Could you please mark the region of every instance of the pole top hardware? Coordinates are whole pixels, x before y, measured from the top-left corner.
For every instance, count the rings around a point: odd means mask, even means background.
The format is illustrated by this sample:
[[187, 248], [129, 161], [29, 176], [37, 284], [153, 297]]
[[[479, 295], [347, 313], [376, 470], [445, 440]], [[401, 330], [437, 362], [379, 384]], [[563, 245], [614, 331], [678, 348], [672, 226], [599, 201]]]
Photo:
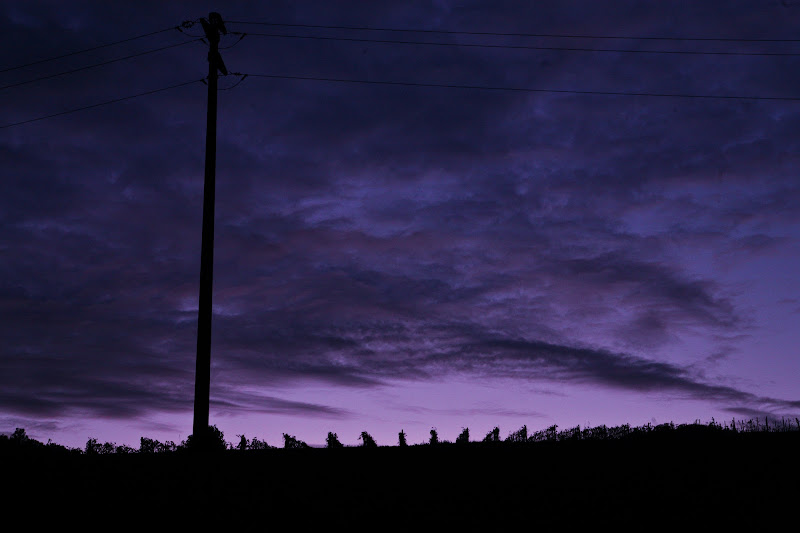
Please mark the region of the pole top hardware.
[[227, 35], [227, 30], [225, 27], [224, 22], [220, 14], [216, 12], [210, 12], [208, 19], [204, 18], [200, 18], [199, 20], [207, 37], [211, 42], [218, 43], [220, 38], [220, 33]]
[[210, 12], [209, 17], [209, 22], [217, 28], [223, 35], [227, 35], [227, 31], [224, 24], [223, 20], [221, 16], [218, 12]]
[[227, 69], [217, 49], [217, 46], [220, 40], [220, 32], [224, 35], [228, 33], [221, 15], [216, 12], [210, 12], [208, 19], [202, 18], [199, 19], [208, 40], [211, 46], [208, 59], [215, 66], [217, 70], [224, 75], [228, 74]]

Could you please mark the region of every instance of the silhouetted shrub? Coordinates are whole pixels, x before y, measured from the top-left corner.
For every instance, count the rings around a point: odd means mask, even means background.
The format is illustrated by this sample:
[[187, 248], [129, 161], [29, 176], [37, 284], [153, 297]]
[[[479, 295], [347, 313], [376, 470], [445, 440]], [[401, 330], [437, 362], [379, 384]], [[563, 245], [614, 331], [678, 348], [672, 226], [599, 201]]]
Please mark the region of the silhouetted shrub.
[[241, 438], [238, 444], [237, 447], [238, 450], [243, 451], [247, 450], [249, 446], [249, 442], [244, 434], [240, 435], [236, 435]]
[[429, 444], [432, 445], [436, 445], [439, 443], [437, 430], [433, 427], [430, 431], [430, 437]]
[[88, 455], [94, 455], [100, 453], [101, 446], [95, 438], [89, 438], [86, 443], [84, 453]]
[[608, 428], [608, 437], [614, 439], [621, 438], [627, 436], [631, 433], [631, 429], [629, 424], [622, 424], [624, 425]]
[[160, 444], [157, 440], [144, 437], [140, 437], [140, 444], [139, 453], [144, 453], [151, 454], [157, 452]]
[[406, 447], [407, 445], [406, 436], [405, 431], [401, 430], [398, 435], [398, 439], [399, 447]]
[[462, 430], [456, 440], [456, 444], [465, 444], [469, 443], [469, 429], [467, 428], [462, 428]]
[[603, 440], [607, 439], [609, 434], [608, 429], [606, 425], [602, 425], [591, 428], [584, 432], [585, 435], [588, 430], [588, 437], [597, 440]]
[[43, 448], [46, 446], [37, 440], [30, 438], [23, 428], [18, 428], [8, 437], [3, 436], [3, 440], [13, 448], [19, 450], [34, 450]]
[[270, 448], [270, 447], [266, 441], [259, 440], [258, 438], [254, 437], [249, 444], [249, 448], [253, 450], [264, 450]]
[[[676, 428], [675, 427], [674, 423], [670, 422], [671, 423], [665, 423], [657, 425], [653, 428], [653, 431], [660, 432], [667, 432], [672, 431]], [[735, 422], [732, 426], [732, 427], [735, 432]]]
[[115, 443], [109, 442], [105, 442], [100, 446], [99, 453], [102, 454], [114, 454], [116, 450], [117, 447]]
[[528, 441], [528, 435], [527, 426], [524, 425], [518, 430], [510, 433], [505, 442], [524, 443]]
[[25, 428], [16, 428], [10, 437], [10, 441], [14, 444], [18, 446], [22, 446], [27, 444], [31, 440], [26, 433]]
[[337, 434], [329, 431], [326, 440], [326, 447], [330, 449], [338, 448], [342, 448], [343, 446], [339, 440]]
[[[42, 451], [46, 450], [51, 451], [57, 450], [60, 451], [69, 451], [69, 449], [63, 446], [54, 443], [50, 440], [45, 444], [27, 435], [24, 428], [16, 428], [14, 432], [10, 435], [0, 435], [0, 450], [4, 450], [24, 451], [28, 452], [33, 451]], [[80, 453], [80, 449], [75, 450]]]
[[284, 449], [303, 449], [310, 447], [304, 442], [295, 438], [296, 437], [283, 433], [284, 443]]
[[486, 436], [484, 437], [483, 442], [491, 443], [495, 443], [500, 442], [500, 438], [499, 434], [500, 432], [499, 427], [495, 427], [495, 428], [488, 432]]
[[359, 438], [362, 442], [362, 446], [366, 448], [374, 448], [378, 446], [375, 441], [371, 435], [365, 431], [363, 431]]
[[[580, 440], [582, 436], [580, 426], [575, 427], [562, 430], [559, 434], [558, 439], [559, 441], [572, 440]], [[646, 427], [648, 432], [650, 430], [650, 426], [649, 423]]]
[[190, 435], [187, 439], [186, 444], [186, 448], [191, 451], [214, 452], [226, 451], [227, 445], [225, 441], [223, 432], [214, 425], [210, 425], [206, 430], [205, 434], [199, 435]]

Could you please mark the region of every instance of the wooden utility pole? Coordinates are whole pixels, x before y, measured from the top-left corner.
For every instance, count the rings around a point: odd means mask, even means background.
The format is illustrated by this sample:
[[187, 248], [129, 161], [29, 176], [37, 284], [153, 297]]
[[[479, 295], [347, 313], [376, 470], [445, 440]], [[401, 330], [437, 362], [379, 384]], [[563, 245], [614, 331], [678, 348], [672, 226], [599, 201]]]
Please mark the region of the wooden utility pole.
[[227, 76], [227, 71], [218, 50], [220, 34], [227, 34], [222, 17], [219, 13], [211, 12], [208, 19], [202, 18], [200, 20], [209, 44], [208, 63], [209, 61], [207, 124], [206, 144], [200, 278], [194, 408], [193, 431], [194, 438], [199, 447], [204, 448], [209, 444], [207, 441], [209, 422], [210, 369], [212, 306], [215, 192], [216, 135], [218, 71]]

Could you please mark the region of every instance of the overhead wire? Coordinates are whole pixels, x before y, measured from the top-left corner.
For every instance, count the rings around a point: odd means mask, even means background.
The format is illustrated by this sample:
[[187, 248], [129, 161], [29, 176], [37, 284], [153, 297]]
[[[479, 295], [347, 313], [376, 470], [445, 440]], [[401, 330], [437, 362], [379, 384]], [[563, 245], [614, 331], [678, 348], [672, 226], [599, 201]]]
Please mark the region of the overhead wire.
[[144, 96], [169, 90], [204, 81], [204, 79], [195, 79], [190, 81], [185, 82], [144, 92], [119, 98], [85, 106], [47, 115], [13, 123], [1, 125], [0, 129], [8, 128], [42, 120], [60, 116], [111, 104]]
[[637, 40], [684, 41], [749, 42], [800, 42], [800, 39], [758, 38], [695, 37], [659, 36], [632, 36], [584, 34], [561, 34], [476, 31], [401, 28], [360, 26], [304, 24], [277, 22], [233, 21], [225, 21], [229, 24], [260, 25], [270, 26], [346, 30], [418, 33], [427, 33], [457, 35], [474, 35], [489, 36], [522, 37], [568, 38], [577, 39], [604, 39]]
[[[362, 84], [368, 84], [430, 88], [441, 88], [540, 93], [616, 96], [660, 97], [698, 99], [748, 100], [765, 101], [800, 101], [800, 97], [770, 97], [746, 95], [710, 95], [683, 93], [661, 93], [610, 91], [599, 91], [511, 87], [476, 85], [444, 84], [379, 80], [302, 76], [259, 74], [230, 73], [241, 77], [235, 85], [219, 90], [230, 90], [242, 83], [246, 77], [254, 77], [274, 79], [314, 81]], [[205, 84], [205, 78], [200, 78], [178, 84], [85, 106], [4, 125], [0, 125], [0, 129], [4, 129], [77, 112], [132, 99], [200, 82]]]
[[[800, 101], [800, 97], [737, 95], [581, 90], [435, 83], [292, 75], [230, 73], [241, 77], [233, 86], [219, 90], [230, 90], [242, 83], [246, 77], [290, 80], [414, 87], [563, 94], [711, 99], [773, 101]], [[543, 47], [523, 45], [507, 45], [476, 43], [450, 43], [342, 37], [229, 32], [240, 37], [233, 46], [237, 44], [247, 35], [267, 37], [330, 40], [342, 41], [445, 46], [464, 46], [486, 48], [511, 48], [545, 50], [562, 50], [596, 52], [625, 52], [671, 54], [756, 55], [798, 56], [800, 53], [744, 52], [721, 52], [654, 50], [608, 49], [565, 47]], [[231, 24], [257, 24], [294, 27], [358, 30], [434, 33], [447, 34], [576, 38], [599, 39], [638, 39], [684, 41], [778, 42], [800, 42], [800, 39], [755, 39], [604, 36], [456, 31], [320, 25], [227, 21]], [[199, 82], [205, 83], [206, 78], [202, 78], [68, 110], [0, 126], [3, 129], [86, 110], [173, 89]], [[173, 44], [82, 67], [0, 87], [1, 90], [73, 73], [141, 56], [203, 40], [196, 38], [191, 40]], [[180, 28], [176, 26], [122, 40], [1, 70], [0, 73], [111, 46]], [[182, 24], [185, 29], [191, 27], [191, 20]]]
[[15, 66], [5, 68], [0, 70], [0, 73], [3, 73], [43, 63], [76, 55], [112, 46], [119, 44], [136, 40], [146, 37], [174, 30], [180, 30], [180, 26], [174, 26], [167, 28], [143, 34], [133, 37], [100, 45], [55, 56]]
[[235, 88], [236, 87], [244, 81], [244, 79], [248, 77], [248, 74], [236, 73], [230, 73], [229, 75], [235, 76], [239, 76], [239, 80], [238, 80], [232, 85], [228, 87], [223, 88], [219, 88], [216, 90], [221, 91], [230, 90]]
[[598, 52], [654, 54], [718, 55], [737, 56], [782, 56], [795, 57], [800, 56], [800, 52], [796, 53], [788, 52], [756, 52], [722, 51], [670, 50], [611, 49], [599, 48], [571, 47], [519, 45], [449, 42], [421, 41], [342, 37], [311, 35], [277, 34], [249, 32], [243, 35], [263, 37], [301, 39], [391, 44], [423, 45], [451, 47], [471, 47], [482, 48], [563, 51]]
[[200, 19], [196, 19], [194, 20], [190, 20], [184, 21], [181, 25], [177, 27], [178, 31], [185, 35], [195, 38], [201, 38], [205, 35], [196, 35], [183, 30], [187, 30], [193, 27]]
[[3, 90], [60, 76], [70, 74], [105, 65], [153, 53], [160, 51], [185, 45], [190, 43], [199, 41], [199, 39], [194, 39], [149, 50], [106, 61], [69, 70], [16, 83], [0, 86], [0, 90]]
[[317, 81], [344, 83], [418, 87], [464, 89], [496, 91], [506, 91], [540, 93], [572, 94], [618, 96], [662, 97], [675, 98], [708, 99], [743, 100], [782, 101], [800, 101], [800, 97], [772, 97], [744, 95], [719, 95], [680, 93], [671, 93], [577, 90], [492, 86], [430, 83], [342, 78], [306, 76], [259, 74], [248, 73], [246, 76], [277, 79]]
[[219, 50], [223, 50], [232, 48], [234, 47], [242, 41], [248, 34], [249, 33], [237, 32], [230, 32], [231, 35], [239, 35], [239, 39], [237, 41], [230, 45], [222, 47], [219, 47]]

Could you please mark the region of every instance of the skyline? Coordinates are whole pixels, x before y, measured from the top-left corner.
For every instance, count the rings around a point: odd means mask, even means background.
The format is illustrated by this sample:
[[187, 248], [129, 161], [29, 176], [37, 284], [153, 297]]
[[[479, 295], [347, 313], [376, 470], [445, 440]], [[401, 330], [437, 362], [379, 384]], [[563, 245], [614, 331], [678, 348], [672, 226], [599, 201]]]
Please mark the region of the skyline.
[[[371, 5], [279, 2], [266, 8], [257, 3], [123, 6], [36, 2], [0, 7], [12, 46], [0, 52], [0, 69], [181, 24], [219, 10], [230, 33], [220, 44], [227, 69], [250, 76], [221, 78], [218, 115], [217, 184], [210, 420], [231, 440], [239, 433], [278, 445], [284, 432], [318, 445], [331, 430], [347, 445], [367, 430], [379, 444], [394, 444], [402, 428], [411, 443], [426, 441], [431, 428], [450, 441], [466, 426], [476, 440], [498, 425], [503, 436], [522, 427], [683, 422], [800, 415], [798, 329], [800, 286], [793, 268], [800, 251], [799, 101], [585, 94], [611, 92], [800, 98], [799, 56], [717, 55], [642, 52], [800, 53], [800, 43], [791, 43], [800, 8], [789, 2], [677, 3], [680, 9], [633, 2], [576, 2], [538, 5], [434, 2]], [[3, 260], [0, 432], [23, 427], [34, 437], [79, 447], [89, 438], [135, 445], [139, 436], [180, 441], [191, 432], [200, 255], [206, 87], [199, 82], [163, 92], [0, 130], [0, 157], [4, 170], [0, 232]], [[205, 77], [206, 45], [188, 44], [7, 89], [1, 126]], [[1, 87], [192, 40], [196, 26], [1, 74]], [[604, 36], [788, 39], [784, 42], [661, 41], [427, 34], [255, 25], [271, 21], [310, 25]], [[264, 78], [260, 75], [576, 91], [548, 93]], [[561, 48], [637, 49], [633, 52], [469, 47], [455, 43]], [[397, 44], [379, 40], [439, 41], [448, 45]], [[280, 33], [314, 38], [257, 36]]]

